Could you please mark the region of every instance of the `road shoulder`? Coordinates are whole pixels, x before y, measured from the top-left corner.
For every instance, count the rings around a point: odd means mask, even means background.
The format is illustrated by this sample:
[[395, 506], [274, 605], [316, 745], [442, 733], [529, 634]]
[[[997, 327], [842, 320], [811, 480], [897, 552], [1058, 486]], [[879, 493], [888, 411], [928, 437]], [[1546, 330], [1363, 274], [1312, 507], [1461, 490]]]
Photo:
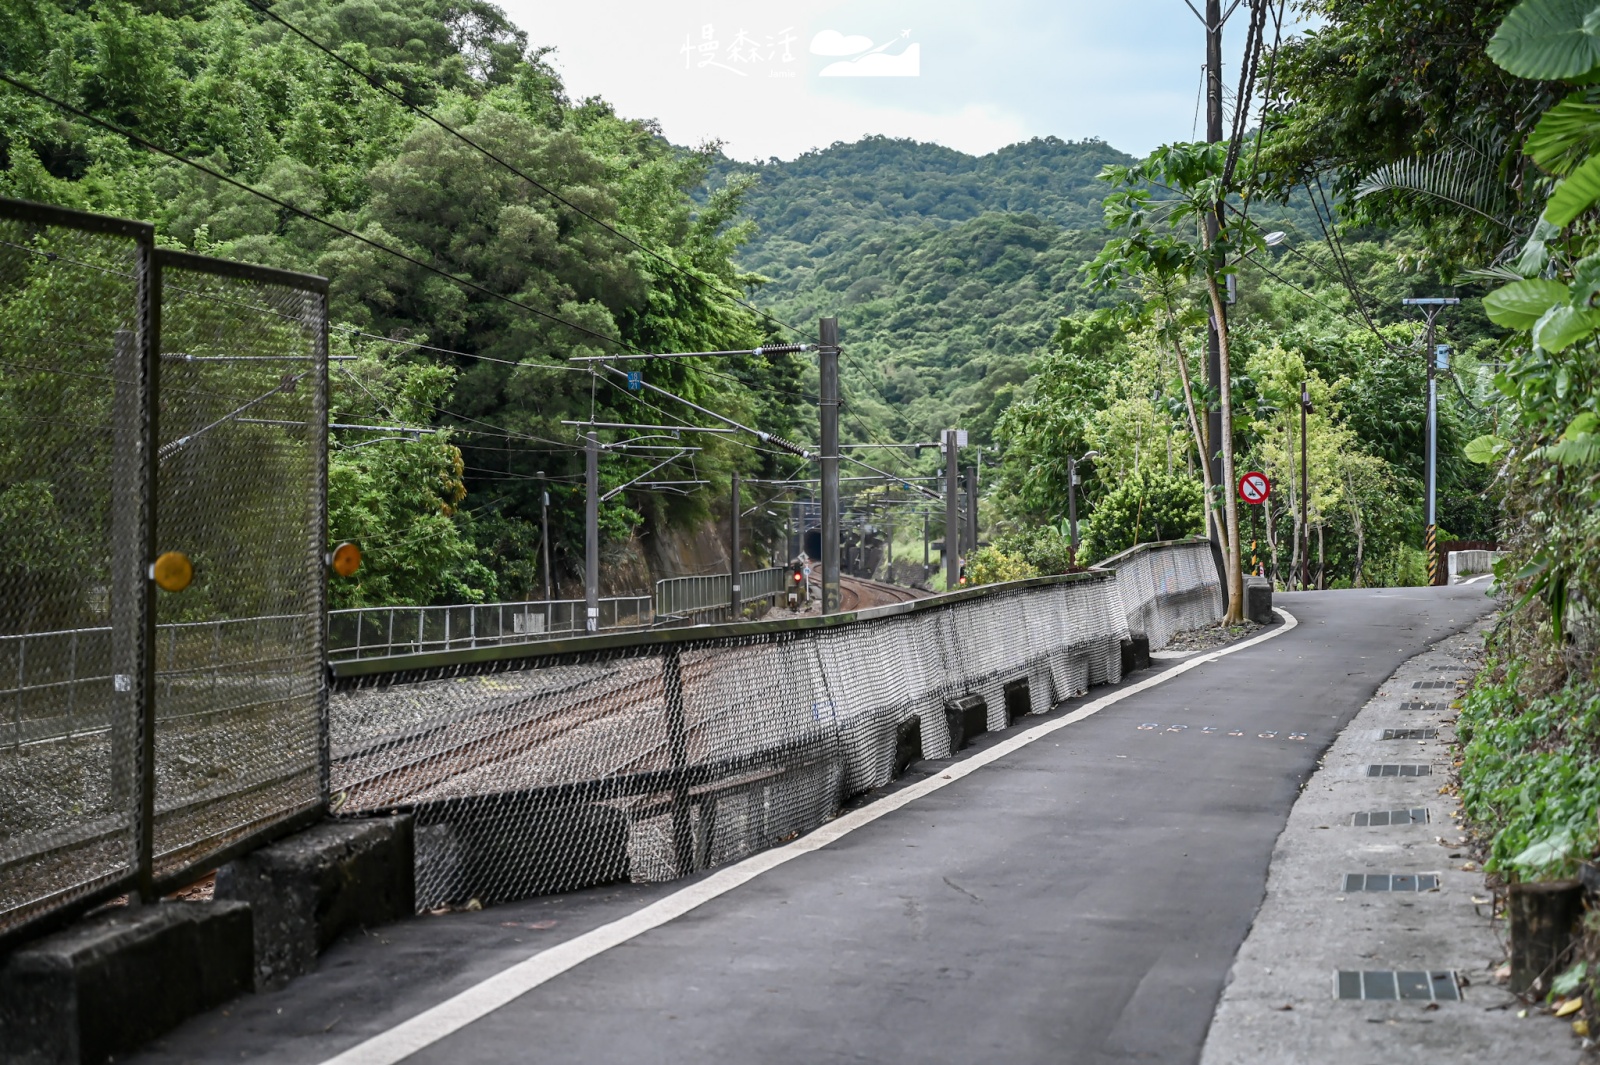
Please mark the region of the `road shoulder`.
[[[1492, 979], [1505, 953], [1482, 877], [1462, 841], [1457, 800], [1441, 790], [1449, 776], [1456, 712], [1448, 705], [1480, 662], [1486, 619], [1462, 634], [1446, 638], [1400, 666], [1337, 738], [1297, 800], [1273, 853], [1264, 900], [1237, 956], [1208, 1034], [1201, 1065], [1394, 1060], [1397, 1051], [1432, 1051], [1450, 1061], [1524, 1060], [1577, 1062], [1582, 1052], [1566, 1023], [1517, 1013], [1521, 1005]], [[1352, 1001], [1338, 999], [1338, 971], [1459, 973], [1461, 1001]], [[1347, 890], [1351, 873], [1437, 876], [1437, 889], [1396, 891]], [[1352, 824], [1360, 812], [1427, 809], [1428, 822], [1369, 827]], [[1429, 776], [1370, 776], [1372, 765], [1427, 765]], [[1434, 730], [1435, 736], [1386, 738], [1385, 730]]]

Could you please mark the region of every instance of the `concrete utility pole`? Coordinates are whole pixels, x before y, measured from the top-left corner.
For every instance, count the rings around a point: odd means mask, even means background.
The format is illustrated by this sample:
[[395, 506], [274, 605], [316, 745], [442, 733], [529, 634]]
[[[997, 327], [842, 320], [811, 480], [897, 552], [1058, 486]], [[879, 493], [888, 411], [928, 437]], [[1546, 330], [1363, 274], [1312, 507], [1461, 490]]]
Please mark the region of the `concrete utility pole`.
[[944, 556], [947, 592], [958, 590], [959, 582], [959, 560], [961, 535], [959, 516], [959, 485], [957, 431], [952, 429], [943, 431], [946, 464], [945, 479], [945, 496], [946, 506], [944, 542]]
[[822, 318], [819, 324], [821, 487], [822, 491], [820, 536], [822, 601], [821, 614], [837, 613], [840, 608], [840, 546], [838, 408], [839, 404], [838, 325], [836, 318]]
[[1445, 307], [1459, 304], [1459, 298], [1437, 298], [1410, 298], [1402, 300], [1404, 305], [1423, 307], [1426, 319], [1425, 356], [1427, 360], [1427, 388], [1425, 494], [1425, 548], [1429, 585], [1434, 584], [1437, 574], [1437, 524], [1436, 505], [1437, 483], [1436, 453], [1437, 441], [1437, 399], [1436, 374], [1437, 368], [1436, 319]]
[[969, 554], [978, 550], [978, 465], [968, 465], [966, 472], [967, 524], [966, 550]]
[[553, 599], [550, 562], [549, 525], [549, 494], [545, 471], [539, 471], [538, 475], [541, 482], [541, 539], [542, 567], [544, 582], [544, 595], [546, 602]]
[[739, 472], [734, 469], [731, 480], [730, 543], [730, 552], [731, 590], [730, 595], [731, 615], [730, 620], [737, 621], [742, 613], [741, 566], [741, 485]]
[[929, 523], [929, 517], [925, 510], [923, 517], [923, 531], [922, 536], [924, 549], [923, 570], [923, 582], [926, 583], [931, 577]]
[[585, 540], [585, 631], [591, 633], [598, 632], [599, 612], [598, 602], [599, 562], [599, 544], [598, 511], [599, 501], [598, 468], [599, 445], [597, 433], [591, 431], [586, 434], [586, 517]]
[[[1205, 15], [1206, 43], [1206, 139], [1209, 145], [1223, 141], [1223, 101], [1222, 34], [1225, 17], [1222, 10], [1222, 0], [1206, 0]], [[1212, 484], [1222, 485], [1222, 413], [1219, 400], [1222, 378], [1220, 333], [1225, 326], [1213, 313], [1209, 318], [1207, 350], [1207, 381], [1210, 391], [1206, 421], [1206, 460], [1210, 466]], [[1221, 226], [1221, 206], [1205, 218], [1205, 227], [1209, 245], [1215, 245]], [[1220, 546], [1221, 511], [1207, 503], [1212, 543]], [[1223, 486], [1220, 491], [1229, 491], [1229, 486]]]

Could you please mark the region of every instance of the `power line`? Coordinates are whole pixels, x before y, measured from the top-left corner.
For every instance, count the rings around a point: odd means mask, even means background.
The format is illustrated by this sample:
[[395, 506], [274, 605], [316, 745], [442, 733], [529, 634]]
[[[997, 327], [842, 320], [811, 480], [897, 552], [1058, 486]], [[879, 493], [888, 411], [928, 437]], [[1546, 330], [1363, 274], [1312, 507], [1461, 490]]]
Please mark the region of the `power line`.
[[775, 325], [799, 336], [803, 333], [697, 273], [687, 270], [683, 266], [589, 212], [424, 109], [408, 101], [404, 97], [277, 14], [259, 0], [246, 0], [258, 11], [359, 77], [375, 90], [384, 94], [523, 180], [552, 199], [661, 262], [674, 272], [747, 309]]

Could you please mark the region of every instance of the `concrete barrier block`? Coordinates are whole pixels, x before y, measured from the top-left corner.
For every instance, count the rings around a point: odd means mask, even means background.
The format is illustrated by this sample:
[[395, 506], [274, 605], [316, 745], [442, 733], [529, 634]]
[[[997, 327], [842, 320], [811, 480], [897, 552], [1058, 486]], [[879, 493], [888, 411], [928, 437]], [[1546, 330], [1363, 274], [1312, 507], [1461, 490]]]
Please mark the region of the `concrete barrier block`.
[[206, 903], [177, 902], [112, 910], [15, 950], [0, 962], [0, 1054], [8, 1065], [96, 1065], [166, 1032], [190, 1016], [217, 1006], [252, 986], [252, 914], [248, 904], [222, 901]]
[[982, 696], [975, 694], [967, 694], [946, 700], [945, 714], [950, 735], [951, 755], [963, 748], [973, 738], [988, 731], [988, 708]]
[[413, 828], [410, 816], [325, 822], [225, 865], [218, 872], [215, 897], [249, 903], [254, 913], [254, 985], [258, 990], [278, 987], [314, 968], [318, 954], [348, 929], [376, 925], [412, 915], [415, 909]]
[[1271, 623], [1274, 618], [1272, 606], [1273, 591], [1272, 583], [1268, 578], [1251, 576], [1245, 578], [1245, 614], [1250, 621], [1263, 625]]
[[1124, 677], [1134, 671], [1149, 668], [1151, 661], [1150, 638], [1145, 632], [1133, 632], [1129, 638], [1121, 642], [1121, 671]]

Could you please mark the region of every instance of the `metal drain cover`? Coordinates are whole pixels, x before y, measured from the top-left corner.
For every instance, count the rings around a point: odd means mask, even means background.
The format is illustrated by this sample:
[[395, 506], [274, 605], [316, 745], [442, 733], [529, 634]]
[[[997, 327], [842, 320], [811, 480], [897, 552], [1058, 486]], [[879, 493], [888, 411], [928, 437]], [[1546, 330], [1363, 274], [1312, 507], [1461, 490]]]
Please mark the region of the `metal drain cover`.
[[1431, 776], [1431, 764], [1373, 764], [1367, 766], [1367, 778], [1411, 777]]
[[1436, 728], [1408, 728], [1394, 729], [1383, 729], [1380, 739], [1385, 740], [1419, 740], [1436, 738], [1438, 733]]
[[1342, 890], [1347, 893], [1362, 892], [1398, 892], [1411, 893], [1435, 890], [1439, 885], [1438, 874], [1374, 874], [1346, 873], [1344, 877]]
[[1412, 688], [1417, 690], [1436, 689], [1454, 689], [1456, 681], [1452, 680], [1446, 680], [1417, 681], [1412, 684]]
[[1357, 827], [1381, 827], [1414, 824], [1427, 824], [1431, 818], [1427, 808], [1412, 808], [1354, 813], [1351, 824]]
[[1445, 708], [1444, 704], [1436, 702], [1412, 701], [1403, 701], [1398, 708], [1403, 711], [1442, 712]]
[[1461, 997], [1457, 975], [1454, 971], [1338, 971], [1336, 977], [1336, 997], [1343, 1000], [1459, 1001]]

